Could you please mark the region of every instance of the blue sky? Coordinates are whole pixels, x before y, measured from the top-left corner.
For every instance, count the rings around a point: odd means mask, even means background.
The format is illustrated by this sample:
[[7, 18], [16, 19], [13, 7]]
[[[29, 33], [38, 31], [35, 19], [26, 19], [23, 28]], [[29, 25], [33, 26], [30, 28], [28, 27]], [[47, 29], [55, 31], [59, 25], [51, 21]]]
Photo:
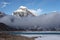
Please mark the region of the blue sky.
[[0, 11], [7, 13], [5, 14], [10, 14], [21, 6], [25, 6], [30, 9], [35, 10], [41, 9], [39, 10], [41, 11], [36, 13], [40, 14], [38, 13], [48, 13], [54, 11], [55, 12], [56, 11], [60, 11], [60, 0], [0, 0]]

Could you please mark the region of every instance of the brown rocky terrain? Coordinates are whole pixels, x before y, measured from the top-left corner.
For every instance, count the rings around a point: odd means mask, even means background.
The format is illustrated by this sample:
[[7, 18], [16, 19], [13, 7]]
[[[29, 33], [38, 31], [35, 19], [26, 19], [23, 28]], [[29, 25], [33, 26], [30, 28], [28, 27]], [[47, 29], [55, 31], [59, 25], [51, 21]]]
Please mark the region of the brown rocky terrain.
[[0, 33], [0, 40], [33, 40], [38, 37], [27, 37], [19, 35], [20, 36], [8, 34], [4, 33]]

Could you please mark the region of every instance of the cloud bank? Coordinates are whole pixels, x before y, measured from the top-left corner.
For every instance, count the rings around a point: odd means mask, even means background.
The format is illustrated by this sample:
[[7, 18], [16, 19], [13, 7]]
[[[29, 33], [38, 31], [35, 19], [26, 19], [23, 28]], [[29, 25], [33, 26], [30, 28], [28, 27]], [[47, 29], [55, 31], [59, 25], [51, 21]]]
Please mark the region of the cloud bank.
[[33, 17], [19, 17], [11, 15], [3, 16], [5, 17], [0, 18], [0, 24], [1, 22], [6, 24], [10, 26], [13, 26], [13, 28], [18, 28], [16, 29], [23, 28], [27, 30], [34, 29], [39, 29], [37, 30], [41, 29], [46, 30], [52, 30], [50, 29], [55, 30], [60, 30], [60, 13], [56, 12], [57, 13], [52, 13], [44, 15], [46, 14], [44, 14], [39, 16]]

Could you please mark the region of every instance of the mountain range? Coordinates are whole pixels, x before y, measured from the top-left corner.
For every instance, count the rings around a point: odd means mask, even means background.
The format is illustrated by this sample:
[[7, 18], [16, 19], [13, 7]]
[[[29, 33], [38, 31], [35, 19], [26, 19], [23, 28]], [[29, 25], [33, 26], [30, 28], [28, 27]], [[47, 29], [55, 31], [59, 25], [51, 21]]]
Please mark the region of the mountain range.
[[[3, 26], [3, 28], [2, 29], [4, 29], [5, 30], [4, 28], [6, 28], [7, 31], [10, 28], [14, 29], [14, 30], [24, 30], [24, 31], [30, 31], [31, 30], [31, 31], [60, 31], [60, 12], [52, 12], [47, 14], [42, 14], [43, 15], [35, 16], [34, 13], [30, 12], [26, 7], [23, 8], [23, 7], [20, 7], [19, 9], [16, 10], [16, 11], [14, 11], [12, 15], [8, 15], [2, 12], [0, 12], [0, 25], [2, 24], [2, 25], [5, 25], [5, 27]], [[0, 27], [2, 27], [1, 25]], [[29, 14], [27, 15], [27, 14]], [[1, 29], [1, 28], [0, 29]]]

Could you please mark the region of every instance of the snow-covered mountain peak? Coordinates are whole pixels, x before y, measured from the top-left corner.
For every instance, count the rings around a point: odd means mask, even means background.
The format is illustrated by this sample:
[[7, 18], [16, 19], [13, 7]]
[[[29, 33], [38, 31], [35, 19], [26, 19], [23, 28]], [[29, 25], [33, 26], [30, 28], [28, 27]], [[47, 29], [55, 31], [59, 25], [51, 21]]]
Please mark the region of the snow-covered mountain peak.
[[18, 8], [22, 8], [26, 9], [28, 7], [22, 6], [21, 6]]
[[23, 6], [21, 6], [15, 11], [13, 12], [24, 12], [25, 11], [26, 13], [27, 7]]
[[13, 12], [13, 15], [22, 17], [29, 16], [35, 16], [35, 14], [29, 11], [27, 7], [23, 6], [20, 6], [17, 10]]

